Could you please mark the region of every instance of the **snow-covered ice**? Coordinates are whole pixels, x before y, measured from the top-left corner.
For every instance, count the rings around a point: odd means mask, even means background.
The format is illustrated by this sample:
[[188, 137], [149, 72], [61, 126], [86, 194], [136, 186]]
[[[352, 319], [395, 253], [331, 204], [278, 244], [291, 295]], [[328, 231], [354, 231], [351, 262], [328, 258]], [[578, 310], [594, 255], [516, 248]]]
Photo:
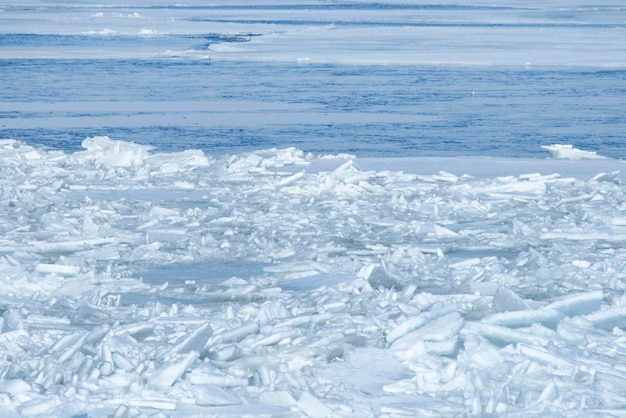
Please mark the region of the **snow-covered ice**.
[[8, 140], [1, 142], [2, 237], [1, 254], [0, 411], [3, 416], [243, 416], [449, 416], [514, 415], [604, 416], [618, 413], [626, 404], [624, 359], [626, 351], [626, 255], [623, 237], [624, 202], [623, 161], [612, 159], [515, 159], [520, 174], [510, 174], [506, 159], [465, 158], [459, 159], [361, 159], [350, 156], [311, 155], [290, 147], [213, 158], [198, 151], [159, 153], [141, 145], [100, 137], [86, 138], [83, 151], [66, 153]]

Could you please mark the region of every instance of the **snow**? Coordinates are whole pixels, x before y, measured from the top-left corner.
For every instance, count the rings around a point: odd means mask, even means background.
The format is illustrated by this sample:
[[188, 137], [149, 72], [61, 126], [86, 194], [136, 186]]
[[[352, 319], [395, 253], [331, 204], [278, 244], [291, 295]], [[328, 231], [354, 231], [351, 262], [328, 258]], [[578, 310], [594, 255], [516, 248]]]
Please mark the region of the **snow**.
[[[461, 1], [453, 4], [404, 1], [299, 3], [290, 0], [221, 2], [153, 0], [145, 4], [25, 0], [0, 7], [0, 71], [11, 78], [0, 91], [0, 129], [19, 134], [26, 126], [38, 138], [0, 138], [0, 416], [91, 417], [290, 416], [623, 416], [626, 405], [626, 219], [624, 160], [571, 142], [568, 133], [594, 131], [619, 150], [623, 126], [624, 8], [620, 1], [609, 0], [600, 5], [556, 0], [520, 7], [519, 2]], [[420, 149], [405, 153], [398, 143], [394, 158], [357, 152], [325, 135], [317, 153], [291, 145], [260, 142], [219, 153], [176, 144], [165, 148], [138, 136], [133, 143], [106, 131], [137, 133], [134, 128], [155, 124], [175, 143], [182, 123], [200, 138], [206, 125], [233, 128], [231, 136], [242, 123], [262, 127], [313, 126], [359, 138], [378, 125], [401, 130], [440, 118], [454, 144], [454, 123], [445, 118], [454, 102], [463, 123], [486, 125], [500, 118], [516, 132], [537, 115], [547, 115], [537, 135], [552, 135], [533, 150], [539, 158], [505, 158], [496, 152], [467, 157], [463, 151], [420, 158]], [[38, 135], [68, 134], [79, 127], [97, 132], [75, 142], [80, 149], [41, 145]], [[365, 94], [366, 102], [397, 83], [398, 102], [351, 105], [347, 99], [362, 96], [362, 82], [383, 84]], [[150, 71], [170, 63], [182, 64], [181, 82], [158, 73], [139, 83]], [[423, 91], [421, 108], [401, 93], [406, 79]], [[330, 85], [347, 85], [334, 95], [300, 77], [313, 74]], [[239, 66], [251, 77], [209, 77]], [[77, 74], [48, 74], [60, 69], [84, 65]], [[525, 73], [541, 74], [525, 91]], [[440, 83], [428, 84], [418, 76], [430, 72]], [[590, 77], [600, 81], [591, 88], [575, 84]], [[564, 79], [555, 91], [537, 88]], [[492, 70], [505, 80], [482, 79]], [[489, 87], [487, 101], [474, 86]], [[33, 79], [20, 72], [34, 65]], [[566, 102], [544, 97], [566, 94]], [[204, 97], [222, 89], [226, 95]]]

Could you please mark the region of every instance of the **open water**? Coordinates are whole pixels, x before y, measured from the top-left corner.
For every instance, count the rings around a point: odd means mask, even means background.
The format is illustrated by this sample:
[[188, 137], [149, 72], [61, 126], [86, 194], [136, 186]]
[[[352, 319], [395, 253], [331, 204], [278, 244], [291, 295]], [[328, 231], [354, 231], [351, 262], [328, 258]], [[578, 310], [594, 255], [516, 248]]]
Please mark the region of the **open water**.
[[[78, 150], [84, 137], [99, 135], [154, 146], [162, 152], [198, 148], [212, 155], [290, 146], [315, 153], [349, 153], [368, 157], [477, 155], [511, 157], [547, 156], [540, 146], [562, 142], [617, 158], [626, 158], [626, 50], [617, 38], [624, 34], [624, 7], [576, 7], [554, 2], [535, 7], [491, 6], [474, 0], [447, 4], [323, 3], [300, 4], [262, 2], [250, 4], [181, 5], [165, 2], [134, 6], [111, 1], [101, 4], [41, 1], [0, 8], [0, 137], [71, 151]], [[430, 60], [438, 57], [448, 61], [438, 64]], [[551, 57], [557, 57], [563, 64], [555, 65]]]

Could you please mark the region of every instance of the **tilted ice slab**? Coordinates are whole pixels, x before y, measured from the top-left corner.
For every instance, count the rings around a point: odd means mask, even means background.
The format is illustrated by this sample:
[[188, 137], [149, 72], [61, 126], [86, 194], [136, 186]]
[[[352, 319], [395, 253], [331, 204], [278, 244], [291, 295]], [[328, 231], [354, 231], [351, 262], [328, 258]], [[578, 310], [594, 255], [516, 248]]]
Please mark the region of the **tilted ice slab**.
[[139, 145], [97, 136], [84, 141], [84, 151], [68, 154], [8, 140], [0, 142], [0, 230], [0, 414], [31, 416], [165, 416], [214, 415], [313, 416], [564, 415], [604, 416], [625, 407], [626, 322], [624, 224], [626, 212], [621, 160], [406, 159], [359, 159], [349, 156], [314, 156], [295, 149], [277, 149], [213, 158], [197, 150], [165, 155]]

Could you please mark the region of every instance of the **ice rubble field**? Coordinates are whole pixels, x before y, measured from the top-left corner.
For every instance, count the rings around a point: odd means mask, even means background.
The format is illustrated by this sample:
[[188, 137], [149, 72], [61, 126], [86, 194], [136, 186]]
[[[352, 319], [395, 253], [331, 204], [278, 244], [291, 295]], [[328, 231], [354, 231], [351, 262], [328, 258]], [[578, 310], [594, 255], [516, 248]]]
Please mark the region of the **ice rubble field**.
[[[566, 146], [547, 146], [545, 159], [459, 158], [360, 159], [347, 155], [309, 155], [291, 147], [211, 157], [200, 151], [156, 152], [147, 146], [90, 136], [80, 152], [53, 150], [13, 140], [0, 140], [0, 416], [82, 417], [295, 416], [624, 416], [626, 408], [626, 245], [623, 162]], [[609, 0], [600, 5], [560, 0], [525, 5], [509, 0], [494, 5], [483, 0], [428, 4], [406, 1], [300, 3], [289, 0], [248, 2], [152, 0], [148, 2], [22, 0], [0, 6], [0, 65], [7, 82], [1, 86], [2, 129], [31, 130], [36, 141], [57, 129], [62, 136], [83, 126], [127, 129], [138, 141], [146, 138], [131, 129], [169, 122], [183, 127], [183, 116], [213, 126], [205, 111], [232, 110], [235, 125], [257, 122], [276, 118], [319, 128], [332, 107], [306, 114], [323, 83], [295, 93], [288, 83], [270, 100], [223, 75], [206, 82], [226, 96], [202, 97], [204, 84], [190, 83], [188, 97], [163, 88], [159, 63], [183, 62], [198, 65], [191, 74], [231, 68], [207, 63], [245, 63], [243, 72], [259, 63], [346, 65], [428, 66], [436, 80], [421, 87], [437, 94], [453, 86], [451, 95], [423, 104], [438, 116], [467, 107], [455, 88], [472, 98], [475, 84], [462, 84], [463, 71], [452, 74], [438, 69], [476, 66], [479, 84], [497, 99], [483, 101], [488, 123], [490, 107], [510, 115], [534, 111], [548, 128], [536, 130], [543, 136], [565, 120], [562, 138], [589, 137], [621, 151], [623, 40], [623, 1]], [[504, 90], [488, 73], [505, 68], [555, 70], [544, 80], [561, 80], [544, 92], [539, 77], [525, 90], [525, 78], [512, 78]], [[378, 111], [379, 107], [337, 107], [334, 114], [358, 128], [349, 135], [361, 139]], [[414, 123], [409, 135], [423, 130], [401, 102], [387, 103], [390, 113]], [[364, 94], [357, 81], [335, 91], [337, 99]], [[496, 137], [525, 126], [525, 119], [512, 119]], [[365, 66], [372, 83], [393, 84]], [[277, 76], [297, 81], [300, 73], [292, 69]], [[168, 134], [163, 144], [181, 139]]]
[[159, 154], [139, 145], [96, 136], [83, 141], [84, 151], [68, 154], [8, 140], [0, 142], [2, 209], [0, 325], [0, 416], [154, 416], [479, 416], [489, 414], [512, 416], [619, 416], [626, 405], [626, 272], [626, 211], [621, 162], [565, 146], [548, 147], [553, 157], [542, 160], [465, 158], [461, 159], [356, 159], [348, 155], [315, 156], [290, 148], [211, 158], [199, 151]]

